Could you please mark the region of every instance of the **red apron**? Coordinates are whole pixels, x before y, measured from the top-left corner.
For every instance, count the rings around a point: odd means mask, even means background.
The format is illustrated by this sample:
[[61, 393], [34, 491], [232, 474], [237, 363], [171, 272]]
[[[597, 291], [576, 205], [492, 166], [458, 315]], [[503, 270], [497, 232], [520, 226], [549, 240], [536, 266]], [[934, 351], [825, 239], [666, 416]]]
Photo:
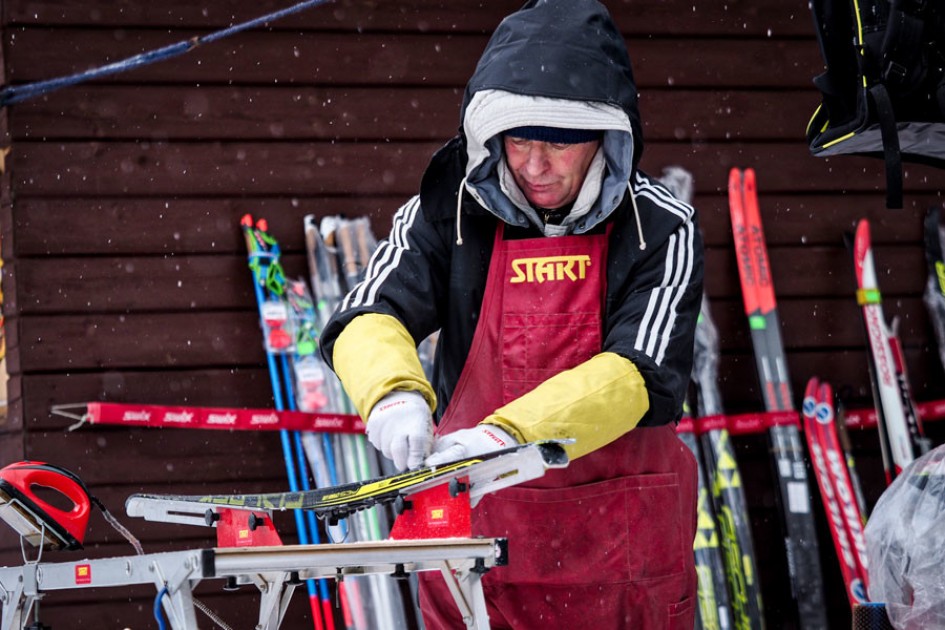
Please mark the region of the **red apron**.
[[[509, 566], [491, 570], [482, 578], [492, 628], [677, 629], [694, 627], [696, 581], [692, 550], [696, 520], [696, 464], [689, 450], [679, 441], [671, 424], [659, 427], [634, 429], [612, 443], [534, 481], [485, 496], [473, 511], [473, 535], [509, 538]], [[479, 321], [466, 362], [451, 401], [437, 429], [439, 435], [472, 426], [498, 408], [556, 374], [584, 362], [601, 351], [603, 299], [606, 294], [606, 278], [608, 234], [555, 237], [505, 241], [501, 224], [496, 237]], [[428, 630], [463, 628], [463, 622], [441, 576], [424, 572], [421, 577], [420, 604]]]

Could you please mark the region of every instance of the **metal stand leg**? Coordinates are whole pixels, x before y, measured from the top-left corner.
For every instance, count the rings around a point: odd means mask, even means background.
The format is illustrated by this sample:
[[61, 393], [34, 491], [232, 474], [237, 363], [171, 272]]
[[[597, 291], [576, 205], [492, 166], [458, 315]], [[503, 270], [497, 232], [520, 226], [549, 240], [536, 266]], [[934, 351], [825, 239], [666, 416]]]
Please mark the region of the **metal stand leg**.
[[34, 597], [24, 596], [24, 586], [23, 581], [19, 581], [13, 586], [13, 590], [9, 591], [3, 586], [1, 594], [3, 605], [2, 622], [0, 622], [0, 629], [5, 630], [19, 630], [24, 624], [28, 616], [34, 602]]
[[462, 616], [467, 629], [474, 630], [490, 630], [488, 614], [481, 582], [481, 574], [475, 570], [456, 570], [452, 569], [449, 562], [445, 562], [441, 572]]
[[261, 594], [258, 623], [256, 627], [260, 630], [277, 630], [280, 626], [292, 596], [297, 585], [289, 581], [290, 574], [281, 573], [272, 578], [258, 576], [255, 582]]
[[[161, 605], [167, 615], [173, 630], [198, 630], [190, 578], [197, 568], [197, 563], [188, 558], [180, 567], [175, 564], [163, 567], [161, 561], [157, 560], [151, 564], [149, 568], [156, 576], [155, 583], [159, 593], [166, 587], [166, 595], [162, 597]], [[165, 579], [167, 569], [175, 568], [169, 579]]]
[[164, 609], [169, 619], [171, 627], [175, 630], [198, 630], [191, 587], [188, 582], [183, 582], [167, 594], [162, 603]]

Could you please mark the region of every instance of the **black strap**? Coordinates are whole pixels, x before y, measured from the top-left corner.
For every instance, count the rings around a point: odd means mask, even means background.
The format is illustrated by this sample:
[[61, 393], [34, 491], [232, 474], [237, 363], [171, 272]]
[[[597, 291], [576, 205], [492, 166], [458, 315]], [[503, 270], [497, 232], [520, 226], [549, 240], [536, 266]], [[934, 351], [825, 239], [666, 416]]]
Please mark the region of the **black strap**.
[[883, 81], [898, 93], [907, 93], [919, 85], [924, 78], [926, 71], [921, 49], [925, 20], [924, 15], [928, 5], [927, 0], [892, 0], [885, 34], [882, 45], [882, 65], [881, 69]]
[[902, 164], [898, 133], [892, 104], [885, 86], [881, 84], [876, 84], [869, 89], [869, 97], [875, 108], [876, 114], [880, 127], [883, 146], [886, 171], [887, 187], [887, 193], [886, 202], [887, 208], [902, 208], [903, 184]]

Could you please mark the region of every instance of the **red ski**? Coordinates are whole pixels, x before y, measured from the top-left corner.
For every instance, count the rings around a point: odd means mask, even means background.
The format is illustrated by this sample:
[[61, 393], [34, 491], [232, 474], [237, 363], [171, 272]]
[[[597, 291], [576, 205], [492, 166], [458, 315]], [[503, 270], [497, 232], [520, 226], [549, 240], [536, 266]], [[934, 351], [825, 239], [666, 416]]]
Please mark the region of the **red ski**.
[[832, 388], [826, 383], [819, 383], [815, 376], [808, 381], [803, 406], [804, 429], [815, 473], [851, 608], [856, 604], [868, 601], [867, 591], [868, 585], [867, 560], [862, 518], [852, 482], [845, 463], [836, 427]]
[[877, 414], [880, 443], [888, 484], [910, 463], [927, 449], [927, 443], [907, 382], [899, 341], [887, 325], [883, 312], [873, 257], [869, 222], [865, 219], [858, 222], [853, 249], [855, 269], [858, 287], [857, 300], [862, 309], [868, 342], [871, 382]]
[[[748, 318], [758, 373], [762, 386], [766, 411], [789, 411], [794, 409], [775, 296], [758, 202], [754, 170], [732, 168], [729, 179], [729, 197], [732, 226], [746, 314]], [[788, 568], [799, 627], [806, 630], [827, 628], [823, 583], [816, 530], [810, 500], [803, 441], [797, 424], [770, 426], [768, 433], [778, 486], [776, 496], [781, 515]]]

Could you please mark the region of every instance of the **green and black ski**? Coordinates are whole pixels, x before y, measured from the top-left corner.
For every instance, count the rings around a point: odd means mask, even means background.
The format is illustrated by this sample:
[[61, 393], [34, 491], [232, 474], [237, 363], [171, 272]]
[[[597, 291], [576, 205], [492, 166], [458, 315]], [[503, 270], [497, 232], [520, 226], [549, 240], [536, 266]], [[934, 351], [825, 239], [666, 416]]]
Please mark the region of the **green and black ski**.
[[715, 512], [720, 534], [720, 545], [724, 555], [726, 576], [729, 588], [733, 627], [737, 630], [761, 630], [765, 627], [761, 593], [747, 501], [730, 434], [724, 422], [713, 421], [725, 418], [718, 383], [718, 333], [710, 314], [708, 300], [704, 294], [696, 329], [693, 371], [693, 380], [696, 389], [698, 414], [703, 426], [700, 439]]
[[929, 209], [924, 222], [925, 234], [925, 249], [929, 272], [926, 289], [923, 297], [928, 310], [938, 347], [941, 364], [945, 369], [945, 226], [940, 206], [934, 206]]

